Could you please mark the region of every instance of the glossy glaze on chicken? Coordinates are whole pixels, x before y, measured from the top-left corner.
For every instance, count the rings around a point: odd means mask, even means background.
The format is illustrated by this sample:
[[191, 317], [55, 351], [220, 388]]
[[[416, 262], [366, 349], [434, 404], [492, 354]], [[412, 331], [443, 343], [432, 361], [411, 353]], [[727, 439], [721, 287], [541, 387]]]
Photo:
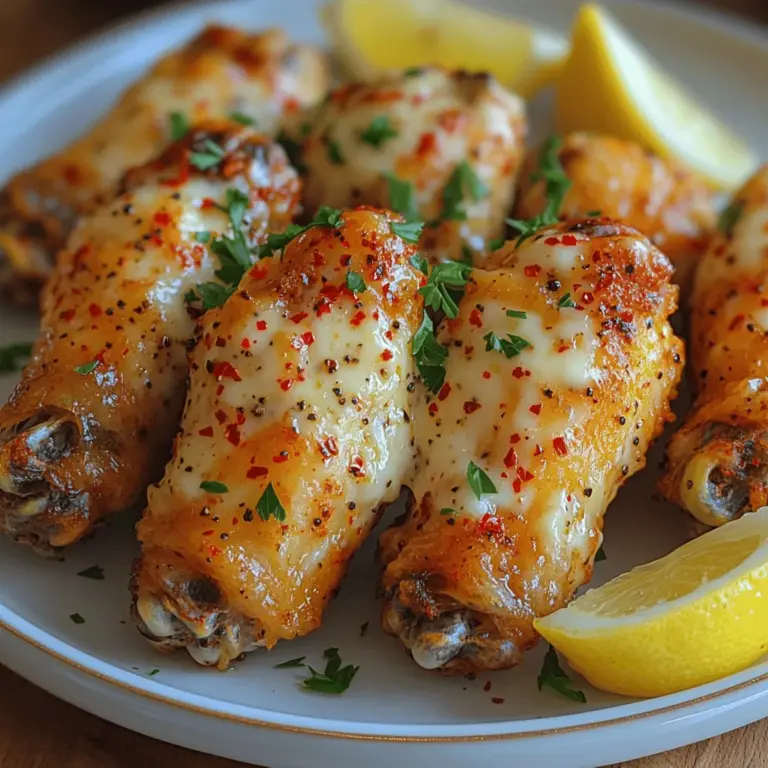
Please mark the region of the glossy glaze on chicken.
[[282, 31], [272, 30], [254, 36], [230, 27], [211, 26], [181, 48], [164, 57], [120, 98], [117, 104], [84, 135], [57, 154], [12, 177], [0, 194], [0, 290], [17, 303], [33, 298], [52, 268], [54, 255], [63, 246], [77, 218], [100, 202], [110, 202], [124, 173], [158, 155], [180, 127], [173, 124], [172, 114], [188, 125], [236, 114], [240, 119], [251, 120], [258, 131], [269, 136], [276, 130], [282, 117], [319, 102], [328, 87], [328, 73], [324, 55], [309, 46], [291, 44]]
[[[173, 145], [158, 160], [127, 175], [125, 192], [82, 219], [70, 237], [43, 296], [42, 328], [30, 361], [8, 403], [0, 411], [0, 527], [12, 537], [44, 550], [66, 546], [83, 537], [97, 522], [142, 500], [147, 485], [161, 475], [181, 413], [188, 370], [187, 345], [196, 325], [186, 296], [199, 283], [214, 281], [220, 258], [213, 253], [219, 233], [231, 234], [232, 224], [224, 209], [231, 190], [237, 189], [245, 198], [241, 227], [250, 246], [260, 243], [268, 232], [284, 229], [296, 213], [301, 184], [281, 148], [238, 124], [219, 123], [192, 130], [183, 141]], [[211, 153], [212, 144], [221, 153], [205, 171], [193, 166], [195, 154]]]
[[568, 604], [578, 587], [589, 581], [602, 536], [602, 516], [622, 484], [645, 464], [646, 450], [670, 417], [669, 401], [675, 394], [683, 365], [683, 348], [667, 321], [676, 306], [677, 288], [670, 284], [670, 262], [637, 230], [605, 220], [591, 220], [545, 229], [521, 245], [504, 247], [504, 265], [496, 271], [473, 270], [456, 319], [444, 319], [437, 338], [448, 350], [445, 382], [435, 395], [420, 383], [412, 416], [417, 459], [409, 482], [414, 497], [406, 520], [381, 535], [385, 631], [399, 637], [421, 667], [463, 672], [512, 667], [538, 639], [531, 622]]

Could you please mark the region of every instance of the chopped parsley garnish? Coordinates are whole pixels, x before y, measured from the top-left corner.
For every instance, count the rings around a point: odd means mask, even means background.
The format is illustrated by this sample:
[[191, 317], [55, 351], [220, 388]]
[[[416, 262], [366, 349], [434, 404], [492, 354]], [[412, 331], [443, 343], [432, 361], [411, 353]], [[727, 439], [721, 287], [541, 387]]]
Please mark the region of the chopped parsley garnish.
[[279, 669], [292, 668], [302, 667], [307, 666], [303, 663], [306, 657], [304, 656], [300, 657], [294, 658], [281, 663], [274, 666], [275, 669]]
[[483, 494], [496, 494], [497, 490], [494, 484], [486, 472], [479, 467], [471, 460], [467, 467], [466, 476], [467, 482], [477, 498], [480, 499]]
[[229, 118], [234, 121], [246, 126], [250, 126], [255, 125], [256, 122], [255, 119], [239, 111], [233, 111], [229, 113]]
[[435, 339], [433, 322], [425, 312], [420, 327], [412, 339], [412, 353], [425, 386], [433, 393], [438, 392], [444, 383], [446, 373], [444, 365], [449, 353], [446, 348]]
[[601, 545], [596, 554], [593, 562], [599, 562], [607, 560], [607, 556], [602, 545]]
[[302, 160], [303, 154], [303, 144], [292, 138], [285, 130], [281, 130], [276, 136], [276, 140], [283, 148], [291, 164], [297, 172], [304, 173], [307, 169]]
[[379, 148], [388, 140], [398, 136], [398, 132], [393, 127], [387, 115], [380, 115], [373, 118], [370, 124], [360, 135], [361, 141], [370, 145], [375, 148]]
[[512, 318], [525, 319], [527, 318], [527, 314], [525, 311], [511, 310], [506, 310], [506, 316]]
[[720, 231], [728, 237], [731, 237], [735, 228], [742, 216], [744, 211], [744, 203], [740, 201], [734, 200], [724, 209], [719, 217], [717, 226]]
[[424, 223], [419, 221], [409, 221], [407, 222], [392, 222], [391, 226], [392, 232], [406, 242], [413, 244], [418, 243], [419, 238], [424, 227]]
[[78, 624], [83, 624], [85, 623], [85, 619], [78, 613], [73, 613], [69, 617], [73, 623]]
[[521, 234], [516, 242], [518, 246], [544, 227], [558, 223], [560, 209], [571, 184], [570, 180], [563, 169], [558, 153], [562, 145], [562, 137], [552, 136], [542, 146], [539, 156], [539, 168], [531, 177], [531, 181], [545, 180], [546, 207], [542, 213], [528, 220], [507, 219], [507, 223]]
[[77, 575], [89, 579], [102, 581], [105, 579], [104, 575], [104, 571], [102, 567], [95, 565], [87, 568], [77, 573]]
[[412, 67], [404, 70], [404, 76], [409, 77], [419, 76], [423, 73], [424, 69], [423, 67]]
[[228, 188], [226, 191], [226, 201], [224, 209], [228, 214], [233, 227], [237, 229], [240, 225], [249, 202], [249, 196], [237, 188]]
[[227, 493], [229, 489], [226, 484], [218, 481], [204, 481], [200, 484], [199, 488], [209, 493], [220, 494]]
[[488, 245], [489, 251], [493, 252], [498, 250], [502, 248], [506, 242], [505, 238], [501, 237], [499, 238], [495, 238], [489, 241]]
[[0, 348], [0, 372], [5, 373], [17, 371], [21, 368], [20, 363], [31, 355], [33, 345], [30, 343], [17, 343], [4, 346]]
[[448, 288], [463, 289], [469, 281], [469, 277], [472, 270], [470, 266], [462, 262], [448, 261], [436, 265], [431, 271], [426, 285], [419, 289], [419, 293], [424, 297], [425, 305], [436, 311], [443, 311], [451, 320], [458, 315], [458, 306]]
[[600, 210], [591, 210], [593, 211], [588, 211], [586, 214], [587, 217], [601, 217], [602, 215], [602, 211]]
[[546, 685], [567, 698], [585, 704], [587, 700], [585, 695], [582, 691], [572, 688], [573, 684], [570, 678], [561, 668], [557, 654], [554, 648], [550, 645], [543, 662], [542, 668], [537, 678], [539, 692]]
[[345, 161], [341, 151], [339, 143], [326, 137], [327, 158], [329, 162], [334, 165], [343, 165]]
[[150, 677], [152, 677], [158, 674], [159, 674], [160, 670], [157, 668], [155, 668], [151, 670], [146, 674]]
[[422, 253], [417, 253], [410, 257], [410, 262], [412, 266], [413, 266], [427, 276], [429, 269], [428, 261]]
[[384, 175], [388, 183], [389, 199], [389, 207], [394, 211], [402, 215], [409, 220], [417, 220], [419, 215], [416, 201], [414, 188], [411, 182], [403, 180], [390, 173]]
[[502, 353], [509, 359], [519, 355], [525, 349], [532, 346], [529, 342], [521, 337], [511, 334], [507, 334], [508, 338], [506, 339], [498, 337], [494, 332], [490, 331], [483, 338], [486, 342], [486, 351], [496, 351]]
[[258, 252], [259, 258], [269, 257], [277, 250], [282, 250], [295, 238], [314, 227], [319, 226], [327, 226], [339, 229], [343, 223], [342, 210], [332, 208], [328, 206], [323, 206], [318, 209], [313, 220], [304, 226], [290, 224], [284, 233], [268, 235], [266, 244], [259, 247]]
[[558, 302], [558, 308], [571, 308], [576, 307], [576, 303], [571, 299], [571, 294], [568, 292], [562, 296]]
[[306, 689], [316, 692], [330, 694], [340, 694], [347, 690], [359, 669], [359, 666], [348, 665], [344, 667], [341, 666], [342, 662], [337, 648], [329, 648], [324, 653], [324, 657], [327, 661], [324, 673], [319, 673], [309, 665], [311, 677], [303, 681], [303, 685]]
[[202, 230], [195, 233], [194, 237], [196, 242], [200, 243], [205, 244], [209, 243], [211, 238], [211, 232], [206, 230]]
[[272, 483], [269, 483], [256, 505], [256, 510], [261, 520], [266, 521], [272, 516], [279, 522], [285, 521], [286, 517], [286, 513], [273, 487]]
[[192, 290], [185, 296], [186, 302], [191, 303], [199, 298], [201, 300], [203, 309], [207, 310], [223, 306], [229, 298], [234, 292], [236, 285], [231, 285], [225, 286], [219, 283], [207, 282], [196, 286], [196, 293]]
[[74, 371], [79, 374], [83, 375], [87, 375], [93, 372], [98, 366], [100, 361], [96, 359], [87, 363], [74, 367]]
[[200, 170], [207, 170], [217, 165], [226, 154], [224, 150], [217, 144], [209, 139], [207, 139], [202, 143], [206, 150], [205, 152], [191, 152], [189, 156], [189, 160], [192, 165]]
[[467, 161], [462, 161], [457, 166], [443, 190], [443, 207], [441, 215], [441, 219], [463, 221], [467, 218], [464, 206], [465, 195], [469, 196], [475, 203], [489, 195], [489, 189], [479, 178]]
[[366, 292], [367, 286], [362, 276], [358, 273], [351, 270], [347, 272], [346, 279], [346, 287], [354, 293], [360, 294]]
[[171, 141], [177, 141], [184, 138], [189, 131], [190, 125], [186, 115], [180, 112], [173, 112], [169, 114], [170, 134]]
[[441, 517], [442, 516], [451, 516], [455, 514], [456, 510], [452, 508], [442, 508], [440, 512]]
[[474, 260], [474, 253], [471, 247], [467, 244], [463, 244], [461, 248], [462, 252], [462, 256], [461, 261], [469, 266], [473, 266]]

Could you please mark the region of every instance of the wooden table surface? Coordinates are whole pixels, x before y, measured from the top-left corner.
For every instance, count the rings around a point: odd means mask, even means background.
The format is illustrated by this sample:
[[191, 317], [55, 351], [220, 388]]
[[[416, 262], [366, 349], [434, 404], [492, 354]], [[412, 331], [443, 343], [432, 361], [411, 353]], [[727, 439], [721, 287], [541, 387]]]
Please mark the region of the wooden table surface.
[[[134, 733], [80, 711], [36, 688], [0, 665], [0, 768], [149, 768], [182, 765], [186, 768], [237, 768], [240, 764], [174, 747]], [[0, 82], [75, 39], [124, 15], [152, 5], [151, 0], [0, 0]], [[650, 758], [623, 764], [613, 768], [766, 768], [768, 764], [768, 720], [712, 740]], [[703, 4], [723, 7], [768, 25], [768, 0], [703, 0]]]

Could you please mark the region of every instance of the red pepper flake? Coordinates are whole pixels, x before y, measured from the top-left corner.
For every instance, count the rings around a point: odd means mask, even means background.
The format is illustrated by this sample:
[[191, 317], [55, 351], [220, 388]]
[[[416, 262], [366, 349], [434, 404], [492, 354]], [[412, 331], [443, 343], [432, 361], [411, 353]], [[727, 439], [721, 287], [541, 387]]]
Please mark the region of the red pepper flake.
[[481, 532], [486, 533], [497, 534], [502, 532], [503, 528], [501, 520], [497, 517], [486, 512], [483, 516], [479, 524], [479, 528]]
[[473, 413], [481, 408], [481, 404], [475, 401], [466, 401], [463, 405], [463, 409], [465, 414], [469, 414]]
[[221, 361], [214, 364], [212, 371], [215, 378], [219, 381], [225, 378], [231, 379], [237, 382], [242, 380], [240, 375], [236, 368], [230, 363], [225, 361]]
[[217, 208], [218, 206], [215, 200], [211, 198], [207, 197], [202, 200], [201, 205], [201, 209]]
[[519, 379], [525, 376], [525, 371], [522, 367], [518, 366], [513, 369], [512, 374], [515, 378]]
[[250, 349], [251, 344], [249, 339], [245, 338], [241, 340], [241, 347], [244, 349]]
[[528, 265], [524, 267], [524, 273], [526, 277], [536, 277], [541, 271], [541, 267], [538, 265]]
[[556, 237], [552, 236], [545, 238], [545, 244], [551, 246], [560, 244], [560, 240]]
[[539, 415], [543, 406], [540, 404], [535, 404], [531, 406], [530, 405], [529, 411], [535, 415]]
[[503, 704], [505, 701], [505, 699], [500, 697], [494, 697], [491, 699], [494, 704]]
[[510, 438], [510, 443], [513, 444], [517, 444], [521, 439], [520, 435], [518, 433], [514, 433]]
[[364, 459], [359, 456], [355, 456], [352, 460], [349, 467], [349, 471], [353, 476], [358, 477], [364, 477], [366, 473], [365, 472], [365, 468]]
[[527, 470], [522, 467], [518, 467], [517, 471], [518, 477], [523, 483], [534, 479], [534, 474]]
[[514, 448], [510, 448], [508, 452], [504, 458], [504, 464], [507, 468], [511, 468], [516, 466], [518, 461], [518, 457], [516, 452]]
[[325, 457], [332, 455], [338, 455], [338, 442], [332, 435], [323, 441], [321, 451]]
[[75, 314], [75, 309], [70, 309], [60, 312], [60, 319], [66, 321], [70, 321], [74, 318]]
[[268, 275], [268, 268], [264, 267], [257, 264], [252, 267], [248, 274], [252, 279], [256, 280], [260, 280]]
[[217, 388], [216, 392], [216, 396], [219, 397], [224, 391], [224, 385], [220, 384]]
[[302, 334], [301, 338], [305, 345], [310, 346], [315, 342], [315, 338], [312, 332], [308, 331]]
[[481, 328], [483, 327], [482, 315], [478, 309], [474, 308], [471, 312], [469, 318], [469, 323], [474, 326]]
[[291, 389], [294, 382], [293, 379], [284, 379], [282, 380], [278, 380], [281, 389], [286, 392]]
[[162, 227], [168, 226], [170, 222], [170, 218], [167, 212], [160, 211], [154, 214], [153, 220], [155, 223]]
[[247, 479], [255, 479], [259, 477], [266, 476], [268, 473], [268, 469], [264, 467], [258, 466], [253, 467], [249, 468], [246, 475]]
[[569, 350], [571, 347], [568, 345], [561, 345], [558, 349], [559, 354]]
[[235, 424], [231, 424], [226, 427], [225, 433], [225, 437], [232, 445], [237, 446], [240, 444], [241, 438], [241, 434], [237, 425]]
[[558, 455], [563, 456], [567, 455], [568, 453], [566, 441], [563, 437], [556, 437], [553, 441], [553, 445], [555, 450]]
[[219, 424], [225, 423], [227, 419], [227, 414], [221, 408], [214, 414]]
[[205, 437], [213, 437], [214, 431], [212, 426], [208, 426], [198, 431], [198, 435]]
[[745, 318], [744, 314], [737, 314], [733, 319], [729, 325], [729, 330], [734, 330], [742, 323]]
[[219, 547], [212, 545], [207, 548], [211, 557], [215, 557], [221, 554], [222, 550]]
[[491, 378], [491, 373], [487, 370], [482, 373], [483, 378], [486, 379], [486, 380]]
[[283, 463], [287, 461], [288, 457], [287, 453], [283, 454], [280, 454], [272, 458], [273, 463]]
[[436, 150], [437, 146], [437, 140], [436, 135], [432, 132], [428, 132], [421, 135], [419, 143], [416, 150], [417, 157], [423, 158]]
[[99, 317], [102, 313], [102, 309], [96, 303], [91, 303], [89, 306], [89, 311], [90, 315], [94, 318]]
[[220, 336], [216, 339], [215, 345], [220, 348], [222, 348], [226, 347], [226, 339]]
[[441, 388], [438, 394], [438, 400], [443, 401], [450, 395], [451, 389], [451, 385], [446, 381]]
[[392, 331], [393, 330], [387, 330], [384, 335], [385, 335], [386, 338], [391, 341], [392, 340], [394, 335]]
[[491, 690], [492, 684], [490, 680], [489, 680], [484, 684], [483, 689], [484, 692], [488, 692]]
[[209, 529], [209, 530], [204, 531], [202, 535], [205, 536], [210, 536], [214, 534], [214, 530], [213, 529]]
[[520, 480], [516, 478], [513, 482], [513, 489], [516, 493], [520, 493], [522, 489], [522, 484]]
[[572, 234], [566, 234], [562, 236], [561, 241], [562, 244], [568, 246], [573, 246], [577, 245], [578, 241], [576, 237]]
[[367, 315], [362, 311], [358, 311], [353, 317], [350, 321], [351, 325], [356, 327], [360, 325], [363, 321]]
[[433, 416], [438, 412], [438, 408], [437, 403], [433, 402], [429, 405], [428, 411], [431, 416]]
[[595, 250], [592, 254], [592, 260], [594, 263], [598, 263], [601, 259], [601, 254], [599, 250]]
[[589, 292], [584, 292], [581, 297], [582, 303], [588, 305], [593, 303], [594, 297], [593, 293]]
[[298, 324], [308, 317], [308, 313], [304, 312], [300, 312], [292, 316], [290, 319], [294, 324]]
[[543, 451], [542, 447], [538, 444], [537, 444], [534, 451], [533, 455], [536, 456], [542, 455]]
[[258, 331], [263, 331], [267, 330], [267, 325], [266, 321], [262, 320], [258, 320], [256, 323], [256, 327]]
[[392, 359], [393, 355], [393, 353], [388, 349], [387, 349], [382, 352], [380, 357], [384, 361], [388, 361]]

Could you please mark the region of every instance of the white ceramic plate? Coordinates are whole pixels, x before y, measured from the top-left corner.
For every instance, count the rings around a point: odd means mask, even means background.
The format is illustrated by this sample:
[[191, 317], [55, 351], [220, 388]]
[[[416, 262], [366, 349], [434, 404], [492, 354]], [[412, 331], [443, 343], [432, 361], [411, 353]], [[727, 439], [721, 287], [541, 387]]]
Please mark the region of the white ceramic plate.
[[[0, 554], [0, 661], [35, 683], [82, 708], [148, 735], [211, 753], [278, 768], [321, 766], [388, 768], [434, 764], [454, 768], [472, 763], [582, 767], [616, 762], [704, 739], [768, 715], [768, 663], [702, 688], [654, 700], [634, 701], [597, 692], [581, 682], [589, 703], [575, 704], [535, 685], [544, 649], [531, 653], [522, 667], [470, 681], [425, 673], [409, 660], [400, 645], [379, 630], [372, 542], [359, 555], [320, 632], [267, 653], [256, 653], [226, 674], [199, 668], [184, 653], [167, 658], [151, 650], [129, 623], [127, 572], [136, 550], [130, 520], [123, 520], [72, 552], [65, 562], [46, 562], [2, 541]], [[149, 15], [89, 41], [23, 76], [0, 96], [0, 177], [54, 150], [82, 131], [151, 61], [213, 19], [250, 27], [282, 25], [298, 38], [322, 42], [313, 0], [241, 0], [233, 2], [189, 5]], [[700, 9], [680, 10], [655, 5], [610, 2], [619, 16], [662, 61], [752, 143], [761, 156], [768, 157], [768, 36]], [[650, 500], [655, 473], [652, 468], [630, 482], [609, 511], [606, 540], [607, 561], [597, 565], [595, 583], [669, 552], [685, 539], [686, 519], [676, 510]], [[343, 697], [324, 696], [301, 691], [302, 670], [275, 670], [273, 664], [302, 654], [319, 663], [325, 647], [338, 646], [344, 660], [362, 666], [350, 690]], [[565, 32], [579, 0], [497, 0], [493, 5]], [[36, 320], [0, 307], [0, 344], [33, 338]], [[75, 574], [94, 563], [105, 568], [106, 581], [90, 581]], [[534, 127], [546, 130], [546, 102], [536, 105]], [[75, 624], [69, 618], [76, 611], [86, 623]], [[359, 636], [362, 623], [371, 622], [365, 637]], [[658, 447], [648, 466], [657, 464]], [[9, 391], [13, 381], [0, 382]]]

